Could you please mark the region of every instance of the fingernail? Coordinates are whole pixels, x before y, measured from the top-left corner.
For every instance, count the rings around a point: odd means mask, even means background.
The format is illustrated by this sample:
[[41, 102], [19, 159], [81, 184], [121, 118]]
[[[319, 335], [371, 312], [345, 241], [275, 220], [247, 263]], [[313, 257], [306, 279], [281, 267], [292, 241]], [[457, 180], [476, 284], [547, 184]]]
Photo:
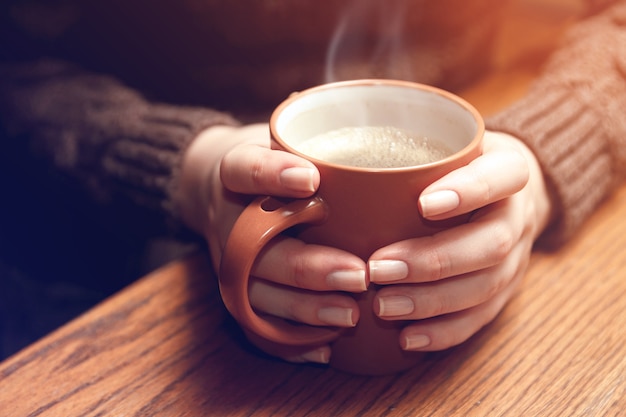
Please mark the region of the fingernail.
[[403, 279], [408, 276], [408, 266], [404, 261], [396, 260], [370, 260], [368, 264], [370, 279], [373, 282], [381, 283], [395, 281]]
[[419, 200], [422, 213], [424, 217], [431, 217], [437, 215], [446, 213], [458, 207], [460, 203], [460, 199], [457, 193], [451, 190], [443, 190], [427, 194], [422, 195]]
[[367, 283], [365, 270], [339, 270], [331, 272], [326, 278], [327, 284], [332, 288], [352, 292], [363, 292], [367, 290]]
[[330, 355], [330, 349], [326, 347], [322, 347], [308, 352], [306, 352], [296, 358], [292, 358], [286, 359], [295, 362], [312, 362], [316, 363], [325, 364], [329, 363]]
[[313, 180], [315, 171], [311, 168], [299, 167], [285, 168], [280, 174], [280, 180], [282, 185], [292, 190], [299, 191], [308, 191], [312, 192], [315, 191]]
[[348, 327], [354, 327], [355, 323], [353, 319], [353, 309], [349, 308], [333, 307], [325, 307], [319, 309], [317, 315], [319, 320], [327, 324], [335, 326]]
[[406, 315], [410, 314], [414, 311], [415, 307], [413, 301], [410, 297], [402, 296], [387, 296], [385, 297], [379, 297], [378, 302], [378, 315], [381, 317], [389, 317]]
[[405, 337], [404, 342], [404, 346], [401, 347], [405, 350], [416, 350], [424, 348], [428, 346], [431, 342], [430, 338], [426, 335], [420, 334], [415, 335], [410, 335]]

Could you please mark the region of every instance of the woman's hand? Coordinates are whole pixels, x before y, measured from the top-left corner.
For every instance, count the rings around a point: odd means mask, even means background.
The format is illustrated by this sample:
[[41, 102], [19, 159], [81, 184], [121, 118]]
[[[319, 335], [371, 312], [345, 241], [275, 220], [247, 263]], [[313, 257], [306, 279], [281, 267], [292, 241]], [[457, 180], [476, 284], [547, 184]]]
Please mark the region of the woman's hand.
[[[377, 294], [373, 308], [378, 315], [387, 320], [416, 320], [402, 331], [400, 342], [403, 348], [411, 350], [440, 350], [461, 343], [494, 318], [507, 302], [525, 272], [533, 243], [549, 221], [550, 202], [540, 169], [532, 153], [518, 140], [508, 135], [486, 132], [484, 154], [469, 165], [453, 172], [430, 186], [422, 194], [418, 205], [424, 216], [434, 220], [474, 212], [469, 222], [431, 237], [412, 239], [387, 246], [374, 253], [368, 263], [371, 281], [387, 286]], [[319, 184], [319, 174], [311, 163], [291, 154], [268, 149], [268, 125], [253, 125], [240, 128], [218, 127], [207, 130], [193, 143], [185, 156], [178, 199], [181, 213], [187, 224], [207, 238], [215, 266], [219, 265], [222, 250], [234, 222], [253, 195], [265, 194], [277, 196], [306, 197], [314, 193]], [[259, 312], [314, 325], [354, 326], [358, 320], [359, 312], [354, 299], [330, 290], [357, 292], [365, 290], [365, 265], [358, 257], [336, 249], [312, 245], [281, 236], [267, 246], [254, 264], [250, 293], [251, 303]], [[319, 346], [312, 350], [286, 352], [249, 334], [252, 341], [269, 353], [294, 361], [327, 362], [330, 352], [329, 346]]]
[[[218, 269], [223, 248], [235, 221], [253, 196], [266, 195], [304, 198], [313, 195], [319, 184], [319, 173], [313, 164], [292, 154], [269, 149], [269, 129], [266, 123], [240, 127], [213, 127], [202, 133], [190, 146], [184, 157], [177, 196], [179, 211], [186, 224], [207, 239], [214, 266]], [[335, 291], [361, 292], [366, 289], [366, 265], [360, 258], [346, 252], [326, 247], [306, 244], [297, 240], [282, 236], [269, 243], [259, 256], [253, 268], [250, 289], [251, 304], [258, 312], [317, 326], [352, 327], [358, 322], [359, 312], [354, 298]], [[330, 354], [329, 346], [321, 346], [303, 351], [299, 349], [284, 350], [249, 335], [250, 339], [268, 353], [293, 361], [327, 362]]]
[[379, 250], [372, 255], [368, 263], [372, 281], [386, 286], [377, 293], [373, 307], [377, 315], [386, 320], [416, 320], [401, 331], [400, 342], [403, 349], [429, 351], [445, 349], [463, 342], [495, 318], [513, 294], [527, 268], [533, 243], [549, 222], [551, 205], [540, 168], [532, 152], [517, 139], [506, 134], [486, 132], [484, 154], [468, 165], [453, 172], [429, 186], [420, 196], [419, 209], [427, 219], [437, 220], [472, 212], [469, 222], [429, 237], [419, 238], [396, 243]]

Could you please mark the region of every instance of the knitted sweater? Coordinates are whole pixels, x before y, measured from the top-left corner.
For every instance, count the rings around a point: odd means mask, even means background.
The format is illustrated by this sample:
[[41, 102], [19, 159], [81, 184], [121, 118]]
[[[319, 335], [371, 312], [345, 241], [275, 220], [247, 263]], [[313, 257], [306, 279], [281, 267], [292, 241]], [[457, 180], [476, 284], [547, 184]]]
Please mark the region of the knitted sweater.
[[622, 1], [603, 13], [580, 24], [568, 34], [561, 49], [555, 52], [549, 61], [542, 76], [536, 81], [526, 96], [486, 122], [489, 129], [507, 132], [522, 139], [531, 147], [538, 158], [549, 186], [555, 197], [555, 220], [544, 234], [545, 243], [555, 245], [566, 240], [623, 179], [626, 172], [626, 78], [626, 2]]
[[[108, 2], [92, 2], [85, 12], [81, 3], [61, 2], [60, 8], [25, 10], [17, 2], [3, 23], [2, 64], [0, 68], [0, 127], [5, 140], [20, 142], [58, 168], [80, 179], [94, 194], [114, 198], [122, 195], [144, 206], [178, 217], [172, 200], [182, 153], [200, 130], [213, 125], [239, 123], [227, 113], [210, 108], [228, 108], [234, 115], [248, 107], [267, 111], [289, 92], [332, 79], [368, 76], [406, 78], [450, 88], [460, 86], [484, 70], [476, 54], [484, 53], [499, 15], [498, 0], [480, 0], [454, 14], [441, 12], [466, 2], [458, 0], [407, 2], [414, 8], [380, 19], [388, 7], [376, 8], [371, 2], [369, 7], [351, 10], [350, 16], [368, 23], [363, 28], [346, 19], [341, 1], [330, 1], [322, 11], [317, 1], [197, 2], [191, 0], [154, 2], [112, 0]], [[556, 245], [569, 237], [622, 179], [625, 163], [626, 124], [621, 114], [626, 106], [626, 0], [578, 25], [551, 59], [545, 72], [525, 97], [487, 122], [490, 129], [508, 132], [524, 140], [536, 152], [557, 203], [555, 221], [546, 234], [546, 240]], [[381, 49], [369, 42], [374, 39], [390, 40], [404, 38], [400, 54], [395, 44]], [[327, 63], [331, 58], [337, 60], [330, 77]], [[476, 18], [484, 19], [484, 24], [476, 25]], [[394, 62], [382, 67], [379, 62]]]

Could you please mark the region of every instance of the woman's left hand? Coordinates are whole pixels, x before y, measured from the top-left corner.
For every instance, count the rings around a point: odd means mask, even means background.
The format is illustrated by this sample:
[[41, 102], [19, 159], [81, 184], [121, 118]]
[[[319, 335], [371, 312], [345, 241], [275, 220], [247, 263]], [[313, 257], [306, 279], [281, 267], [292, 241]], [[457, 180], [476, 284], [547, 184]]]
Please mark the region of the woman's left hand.
[[420, 195], [419, 208], [425, 218], [437, 220], [473, 212], [468, 223], [437, 233], [433, 236], [407, 240], [390, 245], [375, 252], [369, 260], [370, 278], [375, 283], [384, 285], [375, 298], [373, 307], [377, 315], [386, 320], [416, 320], [401, 331], [400, 342], [402, 349], [428, 351], [441, 350], [462, 343], [495, 318], [511, 297], [526, 271], [533, 244], [550, 220], [551, 202], [545, 186], [542, 172], [532, 152], [518, 139], [502, 133], [486, 132], [483, 155], [466, 166], [454, 171], [431, 185]]

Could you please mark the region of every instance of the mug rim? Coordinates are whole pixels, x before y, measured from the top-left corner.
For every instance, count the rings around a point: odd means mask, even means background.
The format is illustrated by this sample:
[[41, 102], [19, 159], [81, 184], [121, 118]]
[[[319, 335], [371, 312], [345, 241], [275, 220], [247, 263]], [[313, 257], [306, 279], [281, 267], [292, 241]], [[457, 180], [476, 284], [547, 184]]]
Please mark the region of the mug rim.
[[[292, 93], [275, 108], [271, 115], [269, 125], [271, 140], [275, 141], [287, 151], [312, 162], [317, 165], [348, 171], [367, 173], [393, 173], [427, 169], [446, 164], [453, 160], [463, 157], [482, 142], [485, 130], [485, 125], [483, 117], [477, 109], [465, 99], [449, 91], [433, 86], [421, 83], [403, 80], [369, 78], [371, 79], [357, 79], [333, 82], [319, 85], [300, 91]], [[407, 88], [425, 91], [442, 97], [456, 104], [469, 113], [476, 124], [476, 132], [471, 140], [462, 148], [446, 157], [432, 162], [416, 165], [397, 167], [383, 167], [379, 168], [363, 167], [340, 164], [316, 158], [301, 152], [291, 145], [278, 134], [277, 123], [284, 109], [305, 95], [336, 88], [353, 87], [366, 87], [369, 86], [386, 86]]]

